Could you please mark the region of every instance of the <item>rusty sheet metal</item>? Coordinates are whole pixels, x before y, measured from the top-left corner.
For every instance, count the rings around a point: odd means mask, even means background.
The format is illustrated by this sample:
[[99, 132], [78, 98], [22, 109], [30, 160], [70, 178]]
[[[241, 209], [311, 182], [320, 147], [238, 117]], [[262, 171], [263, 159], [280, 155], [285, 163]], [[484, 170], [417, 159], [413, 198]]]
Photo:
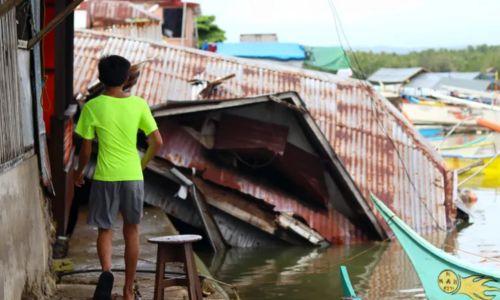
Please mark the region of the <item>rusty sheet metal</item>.
[[287, 142], [289, 131], [288, 127], [224, 113], [218, 123], [215, 133], [215, 141], [213, 149], [220, 150], [229, 150], [244, 166], [252, 169], [256, 167], [265, 168], [270, 179], [276, 176], [287, 180], [287, 184], [291, 182], [297, 187], [295, 193], [323, 206], [328, 202], [328, 193], [324, 177], [322, 164], [319, 158]]
[[[340, 158], [366, 199], [371, 192], [375, 194], [399, 214], [403, 220], [419, 232], [427, 231], [439, 227], [451, 226], [454, 210], [452, 196], [455, 189], [450, 172], [446, 171], [443, 160], [418, 134], [404, 118], [388, 101], [377, 94], [370, 85], [362, 81], [342, 79], [331, 74], [222, 56], [198, 50], [115, 37], [104, 34], [76, 31], [75, 36], [75, 92], [85, 92], [87, 85], [97, 77], [96, 63], [102, 53], [113, 53], [125, 56], [134, 62], [153, 57], [157, 58], [143, 67], [142, 74], [132, 92], [145, 98], [152, 105], [164, 103], [168, 100], [179, 100], [194, 99], [191, 85], [187, 82], [194, 78], [209, 80], [234, 73], [235, 77], [227, 82], [212, 95], [212, 99], [241, 98], [264, 94], [271, 94], [290, 90], [299, 93], [316, 122], [336, 153]], [[244, 188], [258, 196], [262, 193], [261, 187], [250, 184]], [[278, 196], [273, 201], [286, 207], [287, 203]], [[335, 224], [321, 224], [327, 227]]]
[[99, 27], [108, 26], [127, 23], [136, 20], [143, 20], [158, 23], [162, 20], [159, 17], [143, 8], [138, 4], [131, 3], [127, 1], [90, 0], [86, 4], [87, 12], [90, 17], [92, 27]]
[[262, 122], [239, 116], [227, 114], [223, 114], [217, 126], [217, 129], [215, 134], [214, 149], [231, 150], [247, 152], [253, 150], [265, 150], [272, 155], [283, 155], [287, 144], [288, 128], [280, 125]]
[[346, 218], [334, 209], [320, 209], [307, 203], [290, 193], [278, 190], [272, 185], [215, 163], [206, 157], [206, 151], [197, 140], [176, 124], [163, 120], [159, 125], [165, 143], [158, 155], [168, 160], [177, 166], [187, 168], [195, 168], [204, 180], [232, 189], [261, 200], [270, 205], [274, 206], [274, 210], [278, 212], [290, 212], [304, 219], [310, 227], [317, 231], [333, 244], [353, 243], [368, 240], [367, 236], [358, 229]]
[[130, 38], [139, 38], [144, 40], [148, 40], [156, 42], [164, 42], [164, 37], [162, 33], [161, 24], [158, 22], [140, 22], [142, 23], [126, 24], [117, 25], [100, 28], [95, 30], [100, 31], [117, 36], [122, 36]]
[[[278, 156], [273, 163], [273, 165], [279, 172], [282, 177], [287, 179], [300, 189], [294, 191], [296, 194], [308, 199], [312, 202], [318, 203], [322, 205], [327, 205], [329, 197], [323, 171], [323, 165], [321, 161], [317, 156], [313, 155], [288, 142], [283, 156]], [[295, 188], [289, 187], [293, 190]]]

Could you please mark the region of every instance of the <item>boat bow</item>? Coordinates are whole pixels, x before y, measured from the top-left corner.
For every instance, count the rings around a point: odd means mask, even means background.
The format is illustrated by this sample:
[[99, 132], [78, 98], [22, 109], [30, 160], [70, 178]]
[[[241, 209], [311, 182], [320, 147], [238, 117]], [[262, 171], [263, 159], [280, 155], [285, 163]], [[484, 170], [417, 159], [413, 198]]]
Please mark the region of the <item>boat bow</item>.
[[500, 300], [500, 274], [473, 266], [460, 261], [455, 257], [434, 246], [420, 236], [399, 218], [381, 201], [372, 194], [372, 200], [375, 206], [382, 216], [386, 221], [409, 258], [424, 288], [426, 296], [430, 300]]

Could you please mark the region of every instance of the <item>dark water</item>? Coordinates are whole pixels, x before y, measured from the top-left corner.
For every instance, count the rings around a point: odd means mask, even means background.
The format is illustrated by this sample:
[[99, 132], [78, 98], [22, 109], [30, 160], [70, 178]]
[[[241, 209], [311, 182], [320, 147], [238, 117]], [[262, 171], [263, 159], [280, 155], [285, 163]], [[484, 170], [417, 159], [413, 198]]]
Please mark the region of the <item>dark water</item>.
[[[342, 263], [348, 266], [355, 289], [363, 299], [425, 299], [420, 283], [410, 263], [396, 241], [388, 243], [372, 243], [354, 246], [333, 247], [326, 249], [294, 248], [272, 249], [231, 249], [224, 257], [214, 258], [208, 263], [214, 276], [219, 279], [237, 286], [241, 299], [341, 299], [341, 290], [339, 276], [339, 267]], [[426, 238], [439, 247], [443, 248], [466, 261], [497, 269], [500, 267], [500, 188], [472, 188], [478, 197], [478, 202], [470, 206], [473, 213], [474, 223], [460, 232], [444, 233], [437, 233]], [[483, 257], [493, 258], [497, 260], [488, 260]]]

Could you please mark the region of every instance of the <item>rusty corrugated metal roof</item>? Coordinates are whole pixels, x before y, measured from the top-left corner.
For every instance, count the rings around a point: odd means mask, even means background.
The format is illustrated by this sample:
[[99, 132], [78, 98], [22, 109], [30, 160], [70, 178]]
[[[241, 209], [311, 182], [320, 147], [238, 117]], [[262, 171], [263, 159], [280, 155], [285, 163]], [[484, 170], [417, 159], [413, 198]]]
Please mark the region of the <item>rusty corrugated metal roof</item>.
[[99, 28], [94, 30], [107, 33], [116, 36], [123, 36], [129, 38], [139, 38], [144, 40], [148, 40], [161, 43], [164, 42], [164, 37], [162, 33], [161, 24], [158, 22], [144, 22], [142, 23], [122, 24]]
[[[296, 91], [303, 99], [307, 108], [367, 200], [371, 191], [388, 204], [411, 226], [421, 233], [436, 226], [445, 227], [451, 224], [454, 210], [452, 198], [454, 186], [451, 173], [447, 172], [441, 159], [420, 137], [406, 120], [388, 101], [377, 94], [368, 83], [356, 80], [345, 80], [331, 74], [222, 56], [198, 50], [129, 39], [85, 31], [76, 31], [75, 36], [75, 92], [85, 92], [87, 85], [97, 77], [96, 65], [100, 56], [106, 53], [120, 54], [135, 62], [154, 57], [154, 61], [144, 65], [141, 76], [131, 92], [147, 99], [152, 106], [171, 100], [194, 99], [193, 87], [187, 82], [194, 78], [212, 80], [233, 73], [236, 77], [224, 83], [210, 99], [241, 98], [264, 94], [270, 94], [286, 91]], [[263, 194], [261, 187], [250, 184], [244, 188], [256, 195]]]
[[132, 3], [128, 1], [93, 0], [88, 0], [86, 4], [87, 11], [90, 18], [91, 23], [93, 27], [97, 27], [108, 26], [127, 23], [136, 20], [145, 20], [158, 23], [162, 21], [159, 17], [143, 8], [138, 4]]
[[277, 188], [245, 173], [220, 165], [209, 159], [201, 145], [190, 135], [185, 131], [167, 120], [160, 120], [159, 126], [165, 141], [164, 145], [158, 155], [179, 167], [196, 169], [203, 179], [223, 187], [229, 188], [263, 201], [273, 206], [275, 211], [282, 212], [290, 212], [306, 220], [308, 225], [319, 233], [329, 241], [336, 244], [350, 243], [368, 240], [367, 234], [363, 232], [340, 213], [331, 207], [324, 209], [312, 206], [293, 194]]

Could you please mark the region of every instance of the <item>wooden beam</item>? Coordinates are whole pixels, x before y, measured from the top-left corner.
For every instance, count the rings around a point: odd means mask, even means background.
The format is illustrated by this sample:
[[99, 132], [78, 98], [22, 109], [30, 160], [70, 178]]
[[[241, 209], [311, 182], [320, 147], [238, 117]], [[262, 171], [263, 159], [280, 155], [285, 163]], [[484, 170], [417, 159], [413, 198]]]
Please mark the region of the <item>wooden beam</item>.
[[226, 248], [224, 240], [218, 226], [214, 220], [212, 215], [207, 206], [204, 196], [199, 192], [194, 184], [190, 188], [190, 193], [196, 208], [197, 208], [199, 214], [213, 250], [217, 253], [218, 252], [223, 252]]
[[77, 6], [83, 2], [83, 0], [74, 0], [67, 6], [56, 16], [43, 28], [32, 38], [28, 42], [26, 45], [26, 49], [30, 49], [42, 39], [47, 34], [51, 31], [64, 20], [67, 16], [71, 14]]
[[225, 243], [219, 228], [212, 216], [205, 199], [204, 195], [199, 192], [193, 182], [174, 167], [169, 167], [169, 163], [158, 159], [153, 159], [148, 166], [148, 169], [171, 180], [181, 185], [186, 186], [200, 217], [205, 233], [206, 233], [212, 248], [216, 253], [225, 251], [226, 247]]

